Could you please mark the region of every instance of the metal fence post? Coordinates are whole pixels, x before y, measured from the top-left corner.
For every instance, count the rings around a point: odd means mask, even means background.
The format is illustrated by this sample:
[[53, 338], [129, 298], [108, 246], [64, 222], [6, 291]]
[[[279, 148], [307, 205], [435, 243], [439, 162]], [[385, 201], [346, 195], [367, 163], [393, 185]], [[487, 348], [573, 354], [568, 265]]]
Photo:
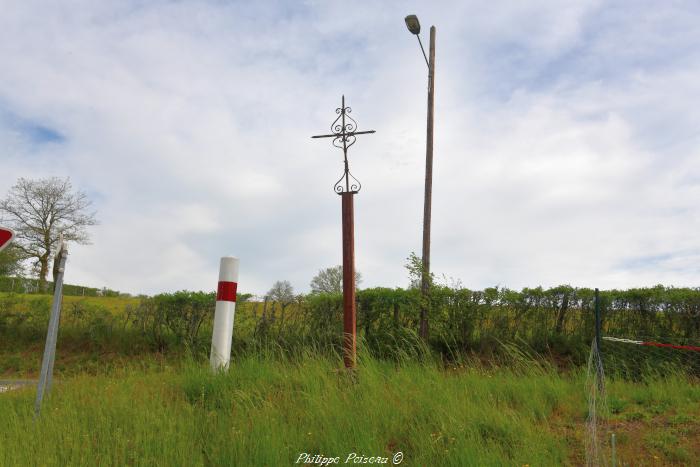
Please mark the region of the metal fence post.
[[604, 389], [603, 372], [603, 358], [601, 346], [601, 340], [602, 328], [601, 319], [600, 300], [599, 289], [595, 287], [595, 299], [594, 303], [595, 307], [595, 334], [596, 350], [599, 362], [600, 363], [596, 366], [597, 372], [598, 386], [601, 391]]
[[600, 310], [599, 289], [595, 287], [595, 299], [594, 303], [595, 309], [595, 329], [596, 349], [600, 357], [601, 355], [601, 323]]

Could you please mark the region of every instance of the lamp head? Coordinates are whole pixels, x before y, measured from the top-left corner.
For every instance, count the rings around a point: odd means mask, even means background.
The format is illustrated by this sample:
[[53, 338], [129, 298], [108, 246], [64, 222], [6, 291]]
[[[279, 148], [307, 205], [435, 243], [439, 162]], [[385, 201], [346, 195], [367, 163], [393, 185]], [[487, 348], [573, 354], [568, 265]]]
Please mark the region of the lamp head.
[[405, 22], [408, 29], [412, 34], [417, 35], [420, 33], [420, 24], [418, 19], [416, 15], [409, 15], [405, 17]]

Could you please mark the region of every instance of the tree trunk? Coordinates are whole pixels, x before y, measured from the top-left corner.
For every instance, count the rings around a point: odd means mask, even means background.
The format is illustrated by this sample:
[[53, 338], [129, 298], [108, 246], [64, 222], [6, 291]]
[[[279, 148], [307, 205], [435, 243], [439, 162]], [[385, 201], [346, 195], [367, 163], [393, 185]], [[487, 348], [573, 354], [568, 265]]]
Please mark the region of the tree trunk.
[[285, 318], [285, 311], [288, 305], [290, 304], [286, 303], [288, 304], [281, 304], [281, 308], [280, 323], [278, 329], [278, 337], [281, 335], [284, 324]]
[[272, 301], [271, 300], [270, 306], [269, 321], [271, 325], [275, 323], [277, 318], [277, 308], [276, 303], [278, 302]]
[[559, 311], [556, 328], [556, 333], [559, 334], [563, 331], [563, 324], [566, 311], [567, 311], [569, 298], [568, 293], [565, 293], [562, 299], [562, 303]]
[[41, 292], [45, 292], [47, 289], [47, 282], [49, 253], [47, 252], [39, 258], [40, 265], [39, 282], [39, 288]]
[[251, 302], [249, 306], [251, 309], [254, 320], [256, 323], [258, 320], [258, 307], [256, 302]]
[[267, 322], [267, 313], [268, 299], [269, 298], [265, 297], [263, 306], [262, 319], [263, 322]]

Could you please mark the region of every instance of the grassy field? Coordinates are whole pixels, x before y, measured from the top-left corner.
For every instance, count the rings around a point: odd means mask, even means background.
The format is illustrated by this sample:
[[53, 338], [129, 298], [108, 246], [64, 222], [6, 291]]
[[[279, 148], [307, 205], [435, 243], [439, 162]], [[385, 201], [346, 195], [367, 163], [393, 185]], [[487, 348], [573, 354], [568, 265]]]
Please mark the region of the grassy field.
[[[83, 303], [89, 306], [97, 306], [102, 307], [118, 315], [122, 314], [127, 305], [137, 305], [141, 299], [137, 297], [93, 297], [71, 296], [64, 296], [62, 300], [64, 307], [70, 307], [77, 303]], [[0, 298], [6, 298], [10, 296], [14, 296], [23, 301], [42, 300], [51, 301], [53, 296], [49, 294], [13, 294], [6, 292], [0, 292]]]
[[[387, 466], [401, 451], [404, 465], [515, 466], [584, 465], [588, 407], [585, 368], [561, 364], [558, 359], [527, 356], [516, 346], [504, 346], [507, 359], [485, 359], [482, 353], [447, 361], [434, 354], [407, 354], [398, 360], [373, 358], [363, 349], [358, 371], [352, 375], [338, 369], [341, 359], [331, 351], [304, 347], [304, 340], [289, 348], [290, 336], [281, 328], [273, 328], [266, 345], [255, 344], [257, 316], [252, 305], [238, 309], [234, 342], [234, 360], [229, 374], [212, 375], [206, 364], [206, 349], [191, 353], [175, 342], [161, 349], [125, 320], [127, 306], [138, 306], [138, 299], [65, 297], [56, 363], [57, 381], [38, 421], [32, 416], [35, 390], [31, 387], [0, 393], [0, 466], [47, 465], [318, 465], [323, 456], [345, 465], [386, 459]], [[700, 384], [681, 375], [633, 382], [619, 379], [607, 383], [608, 416], [598, 426], [602, 439], [616, 433], [618, 465], [697, 465], [700, 458]], [[38, 374], [46, 329], [48, 296], [5, 296], [0, 296], [0, 305], [10, 318], [0, 330], [0, 378], [33, 378]]]
[[[128, 306], [137, 306], [139, 298], [123, 297], [86, 297], [64, 296], [55, 369], [58, 375], [74, 375], [84, 373], [94, 373], [102, 369], [121, 367], [134, 360], [162, 360], [166, 356], [151, 351], [143, 341], [125, 326], [124, 315]], [[0, 378], [36, 378], [41, 364], [52, 296], [0, 293]]]
[[[544, 365], [521, 365], [511, 368], [486, 369], [470, 365], [445, 368], [433, 363], [392, 364], [364, 358], [354, 376], [338, 369], [338, 360], [308, 356], [294, 361], [249, 357], [235, 363], [228, 374], [212, 375], [204, 365], [191, 362], [175, 366], [156, 364], [126, 367], [100, 375], [68, 377], [55, 386], [39, 420], [33, 420], [34, 391], [30, 388], [0, 394], [0, 465], [284, 465], [303, 464], [303, 454], [337, 457], [342, 465], [350, 455], [386, 458], [389, 466], [399, 451], [404, 455], [402, 465], [499, 466], [503, 465], [534, 466], [579, 465], [585, 462], [584, 442], [587, 407], [583, 372], [560, 374]], [[613, 413], [609, 425], [618, 438], [618, 459], [629, 465], [693, 465], [700, 453], [700, 388], [679, 377], [636, 383], [617, 382], [609, 386], [608, 396]]]

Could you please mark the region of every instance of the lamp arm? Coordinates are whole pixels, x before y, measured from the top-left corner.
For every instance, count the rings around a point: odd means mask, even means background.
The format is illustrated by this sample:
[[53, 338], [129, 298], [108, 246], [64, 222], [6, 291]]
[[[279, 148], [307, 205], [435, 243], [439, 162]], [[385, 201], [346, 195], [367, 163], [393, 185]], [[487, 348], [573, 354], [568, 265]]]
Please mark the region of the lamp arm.
[[416, 34], [419, 44], [425, 60], [428, 67], [429, 70], [430, 68], [429, 62], [420, 38], [420, 35]]

